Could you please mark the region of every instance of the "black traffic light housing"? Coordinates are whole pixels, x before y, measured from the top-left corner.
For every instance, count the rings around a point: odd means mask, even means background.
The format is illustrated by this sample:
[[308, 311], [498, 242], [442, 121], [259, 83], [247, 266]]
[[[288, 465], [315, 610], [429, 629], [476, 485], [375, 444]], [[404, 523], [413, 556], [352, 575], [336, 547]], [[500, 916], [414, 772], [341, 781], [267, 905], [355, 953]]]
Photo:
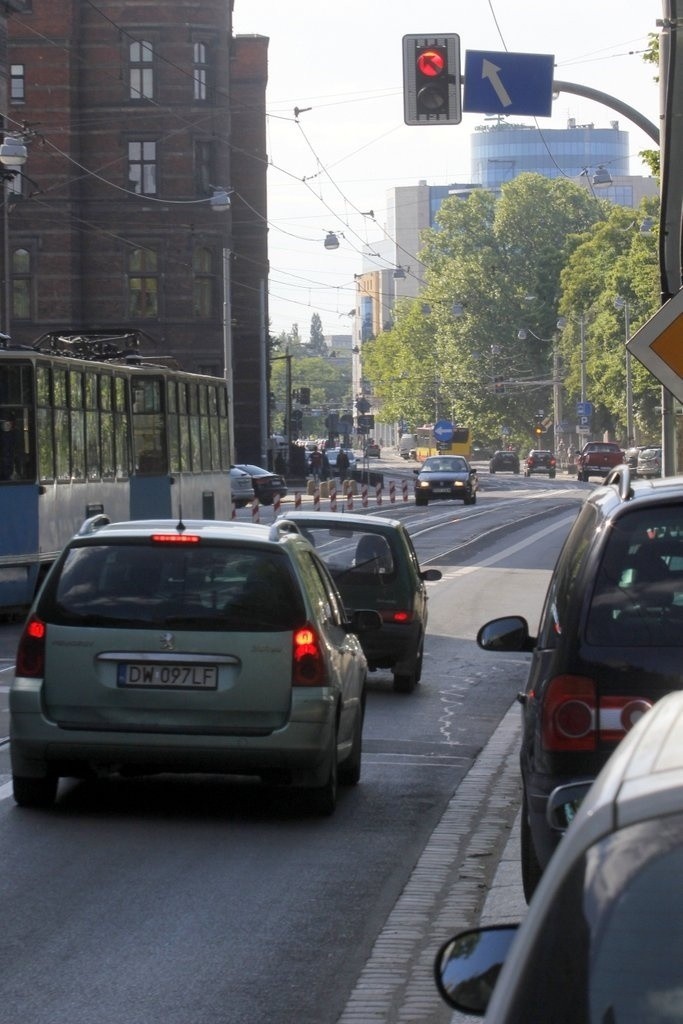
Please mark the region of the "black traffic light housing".
[[300, 404], [305, 405], [310, 405], [310, 387], [301, 387], [299, 390], [299, 400]]
[[460, 61], [460, 40], [456, 33], [436, 35], [405, 35], [403, 40], [404, 119], [406, 124], [414, 125], [459, 124], [462, 117]]

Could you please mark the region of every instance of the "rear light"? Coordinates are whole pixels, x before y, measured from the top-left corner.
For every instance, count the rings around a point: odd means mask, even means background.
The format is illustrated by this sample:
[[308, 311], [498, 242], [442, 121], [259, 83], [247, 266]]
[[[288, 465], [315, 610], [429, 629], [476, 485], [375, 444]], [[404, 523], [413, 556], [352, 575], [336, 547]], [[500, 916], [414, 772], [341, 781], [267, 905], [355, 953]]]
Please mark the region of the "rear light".
[[195, 544], [200, 542], [200, 537], [197, 535], [182, 533], [172, 534], [154, 534], [150, 536], [153, 543], [184, 544]]
[[651, 702], [643, 698], [615, 695], [606, 696], [598, 701], [594, 681], [585, 677], [565, 675], [554, 678], [549, 684], [543, 705], [541, 727], [542, 745], [545, 750], [559, 752], [596, 751], [599, 743], [617, 744], [644, 713], [652, 706]]
[[43, 621], [33, 616], [26, 623], [19, 642], [16, 660], [16, 675], [21, 677], [34, 678], [42, 678], [44, 674], [46, 625]]
[[404, 624], [412, 622], [414, 618], [414, 613], [410, 610], [385, 610], [387, 609], [379, 611], [383, 622]]
[[293, 649], [292, 682], [293, 686], [322, 686], [327, 682], [327, 673], [319, 638], [314, 628], [307, 624], [305, 626], [295, 629], [293, 633]]

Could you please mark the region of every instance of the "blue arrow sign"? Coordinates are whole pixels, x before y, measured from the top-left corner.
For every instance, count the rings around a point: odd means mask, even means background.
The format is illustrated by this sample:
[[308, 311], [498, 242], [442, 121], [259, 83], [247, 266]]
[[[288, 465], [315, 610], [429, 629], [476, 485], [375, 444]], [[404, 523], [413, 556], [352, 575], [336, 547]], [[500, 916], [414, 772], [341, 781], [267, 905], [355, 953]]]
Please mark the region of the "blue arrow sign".
[[433, 429], [433, 433], [436, 440], [441, 443], [448, 443], [453, 439], [454, 427], [452, 421], [442, 420], [436, 423]]
[[554, 55], [477, 51], [466, 51], [463, 111], [493, 114], [504, 114], [538, 116], [550, 116], [552, 109]]

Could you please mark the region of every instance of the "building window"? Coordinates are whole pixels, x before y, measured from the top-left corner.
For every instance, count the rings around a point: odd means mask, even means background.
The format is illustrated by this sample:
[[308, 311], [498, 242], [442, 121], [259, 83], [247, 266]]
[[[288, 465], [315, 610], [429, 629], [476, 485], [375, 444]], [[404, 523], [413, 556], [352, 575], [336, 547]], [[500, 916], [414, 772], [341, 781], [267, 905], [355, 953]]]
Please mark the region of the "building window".
[[32, 262], [30, 252], [24, 248], [15, 248], [11, 254], [11, 319], [16, 320], [32, 320]]
[[193, 260], [193, 315], [198, 318], [207, 318], [212, 315], [213, 303], [213, 261], [211, 251], [205, 247], [198, 247], [194, 249]]
[[129, 50], [130, 98], [134, 100], [147, 99], [152, 99], [154, 94], [154, 77], [153, 60], [154, 54], [152, 44], [148, 40], [130, 43]]
[[132, 319], [157, 318], [158, 314], [158, 258], [155, 252], [148, 249], [139, 248], [132, 250], [129, 256], [128, 269], [128, 316]]
[[10, 71], [10, 98], [12, 102], [19, 103], [23, 103], [25, 99], [25, 65], [21, 64], [11, 64]]
[[200, 101], [206, 101], [207, 97], [207, 82], [208, 78], [207, 49], [204, 43], [195, 43], [193, 47], [193, 95], [195, 100]]
[[210, 195], [213, 190], [211, 184], [215, 177], [212, 170], [213, 164], [213, 145], [210, 141], [202, 140], [195, 140], [194, 147], [194, 162], [196, 194], [200, 196]]
[[155, 195], [157, 190], [156, 142], [146, 141], [136, 141], [128, 143], [129, 180], [136, 194]]

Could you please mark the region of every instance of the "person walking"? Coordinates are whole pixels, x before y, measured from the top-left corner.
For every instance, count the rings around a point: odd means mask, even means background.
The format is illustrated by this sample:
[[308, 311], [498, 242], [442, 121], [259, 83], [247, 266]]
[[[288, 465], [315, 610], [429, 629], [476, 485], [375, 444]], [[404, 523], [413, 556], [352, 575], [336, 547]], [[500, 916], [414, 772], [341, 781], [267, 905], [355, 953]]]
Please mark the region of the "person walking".
[[337, 474], [342, 483], [346, 479], [350, 464], [348, 456], [346, 452], [343, 448], [340, 448], [337, 458], [336, 464]]
[[317, 447], [311, 452], [310, 461], [310, 467], [314, 482], [317, 484], [320, 480], [323, 461], [322, 456]]

